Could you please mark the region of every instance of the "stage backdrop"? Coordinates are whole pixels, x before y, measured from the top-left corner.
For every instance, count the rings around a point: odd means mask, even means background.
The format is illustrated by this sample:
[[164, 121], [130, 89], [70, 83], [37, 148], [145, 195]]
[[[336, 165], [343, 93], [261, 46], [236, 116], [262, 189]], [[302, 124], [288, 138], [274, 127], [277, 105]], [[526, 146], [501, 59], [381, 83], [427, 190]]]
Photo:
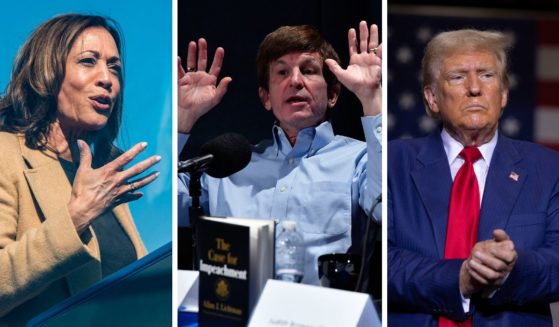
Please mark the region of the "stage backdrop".
[[510, 56], [509, 66], [511, 83], [508, 104], [504, 111], [500, 126], [503, 133], [513, 138], [531, 140], [544, 144], [559, 150], [559, 68], [559, 16], [557, 12], [547, 14], [479, 8], [471, 8], [412, 6], [399, 6], [393, 5], [388, 7], [388, 45], [388, 138], [414, 137], [427, 134], [438, 126], [438, 122], [427, 117], [423, 103], [420, 76], [421, 61], [426, 43], [439, 32], [463, 28], [474, 28], [486, 30], [500, 30], [513, 36], [514, 44]]
[[13, 61], [19, 48], [39, 24], [56, 15], [67, 13], [79, 13], [105, 15], [114, 18], [120, 25], [124, 36], [125, 84], [123, 125], [117, 143], [120, 148], [126, 149], [141, 141], [148, 141], [148, 147], [134, 163], [157, 153], [163, 158], [155, 168], [162, 173], [157, 180], [143, 190], [144, 198], [130, 204], [136, 224], [148, 250], [152, 251], [171, 240], [172, 221], [171, 216], [171, 164], [172, 110], [171, 85], [172, 57], [171, 0], [150, 1], [146, 0], [102, 0], [88, 1], [82, 0], [48, 1], [17, 0], [3, 3], [0, 13], [0, 93], [3, 94], [8, 83]]

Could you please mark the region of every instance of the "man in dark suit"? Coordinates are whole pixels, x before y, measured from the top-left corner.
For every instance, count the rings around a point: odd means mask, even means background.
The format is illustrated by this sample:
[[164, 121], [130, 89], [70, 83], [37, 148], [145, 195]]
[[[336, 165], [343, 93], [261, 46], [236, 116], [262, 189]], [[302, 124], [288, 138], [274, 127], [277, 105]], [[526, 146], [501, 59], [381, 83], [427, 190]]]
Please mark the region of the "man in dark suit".
[[552, 326], [549, 303], [559, 299], [559, 154], [536, 144], [509, 139], [498, 132], [498, 121], [508, 99], [507, 61], [506, 52], [512, 42], [503, 33], [472, 30], [461, 30], [438, 34], [427, 46], [423, 62], [423, 92], [428, 114], [442, 120], [442, 129], [424, 138], [390, 142], [388, 150], [388, 326]]

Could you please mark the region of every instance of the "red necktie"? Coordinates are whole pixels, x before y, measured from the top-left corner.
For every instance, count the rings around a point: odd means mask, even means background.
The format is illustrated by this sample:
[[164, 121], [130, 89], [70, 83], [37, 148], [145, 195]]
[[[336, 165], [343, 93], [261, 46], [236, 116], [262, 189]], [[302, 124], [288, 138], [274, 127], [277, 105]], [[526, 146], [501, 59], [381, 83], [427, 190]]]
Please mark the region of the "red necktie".
[[[469, 255], [471, 250], [476, 243], [480, 208], [480, 198], [478, 182], [472, 164], [482, 157], [480, 152], [477, 147], [466, 147], [458, 154], [465, 160], [455, 177], [451, 192], [444, 257], [446, 259], [466, 259]], [[471, 317], [465, 321], [459, 323], [441, 316], [439, 319], [439, 327], [450, 327], [459, 326], [463, 327], [472, 326], [472, 321]]]

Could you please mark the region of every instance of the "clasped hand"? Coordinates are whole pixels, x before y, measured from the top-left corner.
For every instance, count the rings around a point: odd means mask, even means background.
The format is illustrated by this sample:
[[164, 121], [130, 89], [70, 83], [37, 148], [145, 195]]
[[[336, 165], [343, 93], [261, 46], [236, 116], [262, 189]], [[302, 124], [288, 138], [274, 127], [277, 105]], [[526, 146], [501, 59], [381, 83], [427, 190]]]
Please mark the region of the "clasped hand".
[[460, 289], [463, 295], [468, 298], [481, 291], [494, 291], [502, 285], [508, 275], [513, 269], [517, 259], [517, 253], [515, 249], [514, 244], [504, 230], [500, 229], [493, 230], [493, 239], [476, 243], [471, 252], [469, 257], [463, 262], [460, 273]]

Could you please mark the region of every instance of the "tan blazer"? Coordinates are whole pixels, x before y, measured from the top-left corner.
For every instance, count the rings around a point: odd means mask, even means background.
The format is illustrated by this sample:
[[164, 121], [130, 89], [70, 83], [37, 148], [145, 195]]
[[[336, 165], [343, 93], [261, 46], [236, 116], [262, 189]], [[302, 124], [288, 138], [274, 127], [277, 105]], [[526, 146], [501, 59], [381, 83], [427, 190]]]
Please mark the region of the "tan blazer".
[[[20, 326], [38, 314], [66, 298], [90, 286], [101, 279], [100, 253], [96, 237], [92, 228], [78, 236], [67, 210], [70, 197], [72, 187], [54, 152], [33, 150], [26, 147], [24, 138], [11, 133], [0, 132], [0, 326]], [[113, 210], [118, 221], [132, 241], [139, 259], [147, 253], [140, 239], [127, 205], [120, 205]]]

